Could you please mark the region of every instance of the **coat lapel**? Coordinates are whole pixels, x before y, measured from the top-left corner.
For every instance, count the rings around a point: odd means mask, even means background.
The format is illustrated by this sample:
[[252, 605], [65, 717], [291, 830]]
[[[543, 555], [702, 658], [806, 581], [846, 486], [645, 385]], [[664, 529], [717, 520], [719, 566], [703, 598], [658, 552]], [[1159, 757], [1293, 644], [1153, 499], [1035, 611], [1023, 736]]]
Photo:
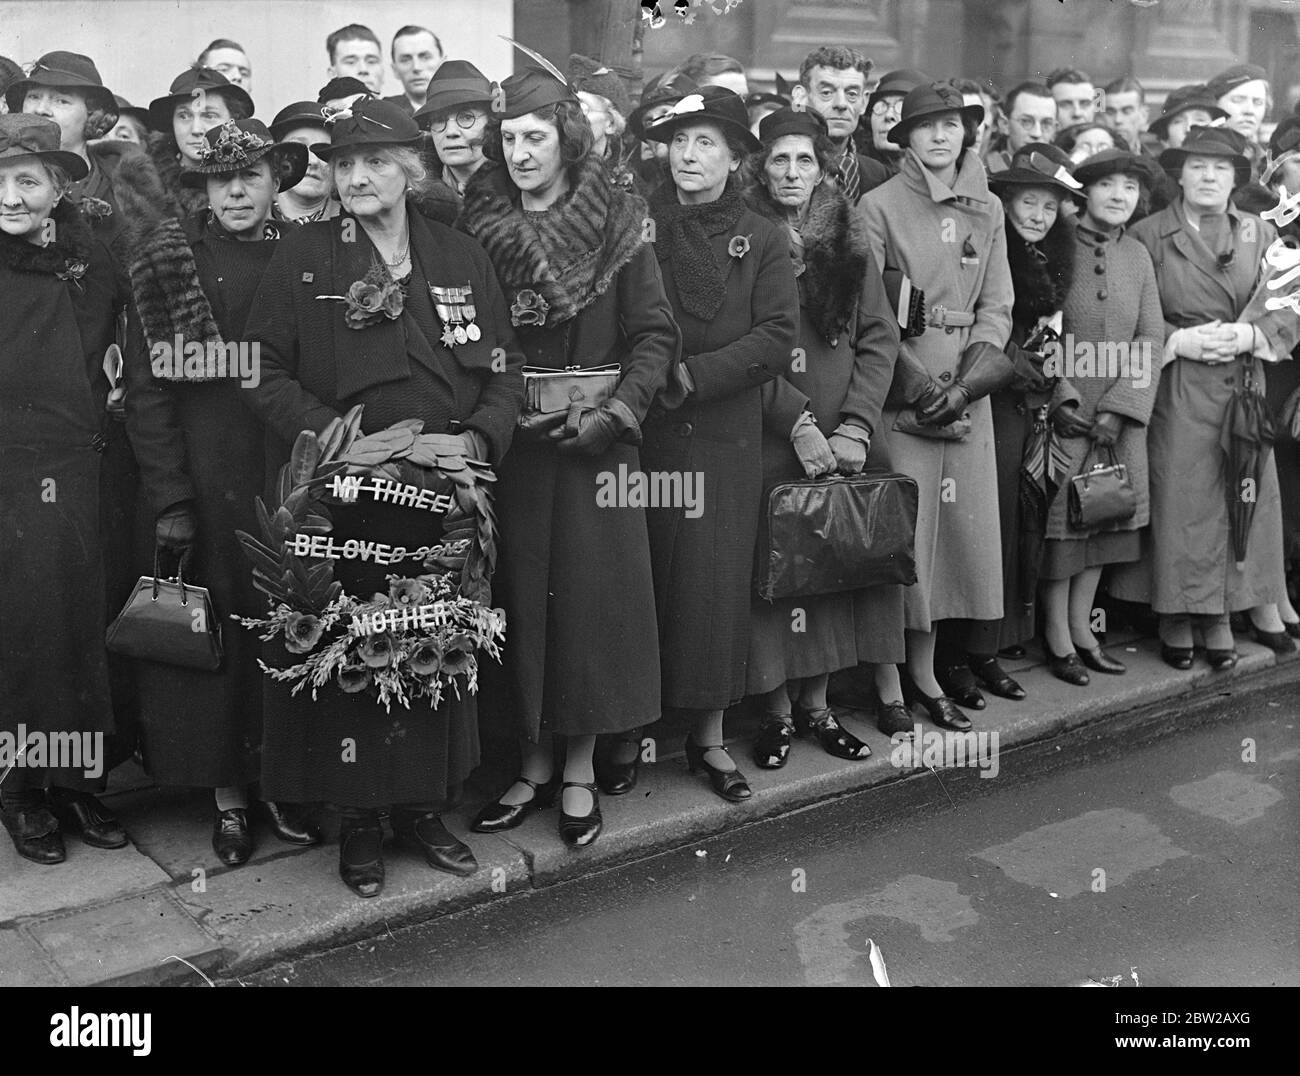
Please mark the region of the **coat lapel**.
[[1235, 309], [1237, 300], [1234, 291], [1228, 285], [1228, 276], [1219, 267], [1216, 258], [1198, 235], [1194, 235], [1191, 228], [1179, 207], [1180, 203], [1171, 207], [1172, 222], [1176, 227], [1172, 234], [1172, 245], [1188, 262], [1198, 272], [1207, 278], [1216, 287], [1227, 296]]

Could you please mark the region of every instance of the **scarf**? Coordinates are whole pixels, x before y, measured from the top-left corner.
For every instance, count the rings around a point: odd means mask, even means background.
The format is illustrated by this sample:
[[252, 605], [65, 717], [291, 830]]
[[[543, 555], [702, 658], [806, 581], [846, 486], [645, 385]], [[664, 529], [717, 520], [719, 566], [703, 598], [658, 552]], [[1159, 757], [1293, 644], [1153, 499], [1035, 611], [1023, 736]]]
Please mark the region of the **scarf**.
[[856, 204], [860, 194], [860, 167], [854, 143], [851, 138], [846, 141], [845, 151], [839, 163], [837, 182], [840, 190], [844, 194], [850, 205]]
[[0, 231], [0, 262], [16, 272], [41, 273], [56, 276], [80, 288], [80, 280], [88, 267], [93, 240], [89, 225], [70, 200], [64, 199], [52, 210], [50, 218], [54, 223], [55, 242], [40, 246]]
[[654, 192], [649, 205], [654, 219], [657, 250], [670, 264], [682, 309], [695, 317], [708, 322], [716, 315], [725, 298], [726, 271], [717, 267], [709, 237], [733, 229], [747, 207], [739, 192], [728, 187], [716, 201], [697, 205], [683, 205], [677, 200], [676, 187], [671, 183], [665, 183]]

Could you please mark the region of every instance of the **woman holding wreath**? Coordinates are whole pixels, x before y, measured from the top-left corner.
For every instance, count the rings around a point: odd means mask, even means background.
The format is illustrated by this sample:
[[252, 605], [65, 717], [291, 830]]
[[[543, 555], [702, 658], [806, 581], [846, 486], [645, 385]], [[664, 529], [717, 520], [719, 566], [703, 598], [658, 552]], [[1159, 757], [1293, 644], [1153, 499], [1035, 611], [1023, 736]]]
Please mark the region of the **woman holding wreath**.
[[[425, 432], [454, 434], [467, 458], [497, 463], [508, 447], [522, 399], [518, 352], [505, 303], [484, 251], [476, 242], [420, 215], [411, 205], [427, 178], [415, 151], [421, 135], [413, 120], [387, 101], [363, 100], [336, 118], [332, 144], [313, 145], [312, 152], [328, 162], [344, 210], [337, 219], [304, 225], [281, 241], [250, 312], [247, 335], [261, 344], [262, 378], [250, 399], [274, 436], [291, 443], [304, 428], [319, 433], [346, 410], [363, 404], [362, 430], [370, 434], [407, 419], [423, 420]], [[384, 871], [379, 810], [388, 806], [396, 836], [423, 852], [430, 866], [464, 876], [478, 867], [471, 851], [441, 824], [440, 813], [478, 761], [477, 700], [465, 693], [445, 699], [435, 712], [417, 701], [394, 717], [381, 712], [371, 695], [343, 682], [323, 688], [318, 703], [272, 682], [266, 686], [263, 781], [268, 795], [295, 801], [330, 801], [341, 807], [340, 875], [359, 896], [374, 896], [383, 887]], [[370, 539], [414, 550], [437, 538], [427, 510], [373, 500], [334, 508], [332, 537]], [[335, 577], [351, 595], [389, 592], [388, 575], [416, 576], [422, 566], [411, 558], [391, 564], [355, 559], [335, 561]], [[384, 309], [357, 307], [343, 297], [369, 291], [361, 281], [384, 295]], [[401, 467], [404, 482], [419, 484], [426, 471], [408, 464]]]

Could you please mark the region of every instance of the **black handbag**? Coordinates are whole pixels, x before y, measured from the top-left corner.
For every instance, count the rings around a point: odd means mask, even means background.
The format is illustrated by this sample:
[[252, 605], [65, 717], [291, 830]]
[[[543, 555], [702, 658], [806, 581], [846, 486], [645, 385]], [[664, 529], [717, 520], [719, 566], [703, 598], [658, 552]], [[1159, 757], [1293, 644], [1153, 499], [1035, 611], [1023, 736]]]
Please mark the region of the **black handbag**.
[[1071, 479], [1068, 497], [1068, 514], [1071, 527], [1080, 530], [1089, 530], [1130, 519], [1137, 511], [1138, 498], [1130, 480], [1125, 465], [1118, 463], [1113, 447], [1107, 446], [1104, 450], [1108, 462], [1097, 459], [1090, 469], [1088, 465], [1099, 450], [1095, 446], [1085, 457], [1079, 474]]
[[915, 535], [918, 507], [918, 488], [914, 478], [878, 470], [847, 477], [838, 476], [776, 483], [766, 493], [757, 546], [756, 586], [759, 596], [769, 601], [780, 598], [812, 596], [889, 584], [915, 584]]
[[208, 589], [184, 582], [180, 563], [174, 580], [159, 577], [158, 560], [155, 554], [155, 576], [141, 576], [123, 609], [107, 630], [105, 644], [109, 651], [134, 658], [211, 671], [219, 670], [223, 654], [221, 625], [215, 614]]

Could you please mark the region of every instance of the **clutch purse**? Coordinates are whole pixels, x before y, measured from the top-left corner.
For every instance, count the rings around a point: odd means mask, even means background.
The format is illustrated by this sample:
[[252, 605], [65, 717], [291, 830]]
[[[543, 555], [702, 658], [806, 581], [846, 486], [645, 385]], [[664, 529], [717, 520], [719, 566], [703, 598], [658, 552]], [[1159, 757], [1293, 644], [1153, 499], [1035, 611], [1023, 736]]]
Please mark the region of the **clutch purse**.
[[971, 433], [972, 421], [968, 412], [964, 412], [961, 417], [944, 426], [924, 425], [917, 420], [915, 410], [908, 406], [899, 412], [893, 428], [896, 431], [933, 439], [962, 441]]
[[757, 546], [756, 590], [766, 600], [810, 596], [891, 584], [915, 584], [915, 533], [918, 505], [917, 481], [902, 474], [871, 470], [858, 475], [781, 482], [770, 488], [765, 499]]
[[581, 411], [593, 409], [612, 396], [620, 376], [620, 365], [615, 363], [593, 368], [570, 367], [559, 370], [548, 368], [524, 366], [522, 371], [525, 383], [525, 408], [527, 412], [546, 414], [570, 410], [576, 404]]
[[1081, 530], [1088, 530], [1130, 519], [1137, 511], [1137, 494], [1132, 485], [1125, 465], [1118, 463], [1114, 450], [1108, 446], [1105, 450], [1108, 462], [1099, 459], [1088, 469], [1088, 461], [1095, 458], [1093, 451], [1086, 455], [1081, 472], [1071, 479], [1068, 497], [1068, 514], [1071, 527]]
[[160, 578], [155, 557], [155, 576], [141, 576], [123, 609], [107, 630], [105, 644], [109, 651], [130, 657], [213, 672], [220, 667], [223, 655], [221, 625], [215, 614], [208, 589], [185, 583], [179, 565], [176, 579]]

